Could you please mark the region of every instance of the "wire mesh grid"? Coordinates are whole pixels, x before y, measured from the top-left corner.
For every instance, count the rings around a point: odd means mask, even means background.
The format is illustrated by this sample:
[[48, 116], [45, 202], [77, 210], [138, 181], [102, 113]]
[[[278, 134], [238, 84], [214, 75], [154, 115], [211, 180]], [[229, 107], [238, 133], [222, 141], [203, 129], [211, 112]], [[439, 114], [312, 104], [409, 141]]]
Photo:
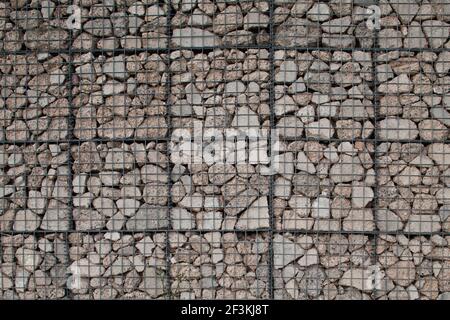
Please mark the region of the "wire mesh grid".
[[450, 123], [450, 2], [443, 0], [286, 0], [260, 1], [158, 0], [63, 1], [5, 0], [0, 2], [0, 168], [2, 172], [0, 182], [0, 298], [5, 299], [450, 299], [450, 193], [448, 175], [450, 163], [449, 127]]

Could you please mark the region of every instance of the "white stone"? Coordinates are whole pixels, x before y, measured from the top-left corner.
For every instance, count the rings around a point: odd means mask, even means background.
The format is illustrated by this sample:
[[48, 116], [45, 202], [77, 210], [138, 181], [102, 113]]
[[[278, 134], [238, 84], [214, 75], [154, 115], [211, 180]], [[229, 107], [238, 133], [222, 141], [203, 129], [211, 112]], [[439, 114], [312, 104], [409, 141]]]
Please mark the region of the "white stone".
[[298, 73], [298, 69], [296, 64], [295, 62], [291, 60], [286, 60], [288, 61], [283, 61], [278, 72], [275, 76], [275, 81], [279, 83], [290, 83], [294, 82], [297, 78]]
[[352, 188], [352, 207], [357, 208], [364, 208], [367, 204], [373, 200], [374, 194], [374, 193], [371, 187], [353, 185]]
[[301, 246], [295, 243], [286, 237], [278, 234], [273, 236], [273, 258], [274, 268], [277, 269], [283, 268], [285, 266], [303, 255], [305, 251]]
[[195, 228], [195, 220], [193, 216], [190, 212], [183, 208], [176, 207], [171, 209], [170, 214], [173, 229], [176, 230], [186, 230]]
[[296, 169], [308, 172], [308, 173], [312, 174], [316, 173], [316, 169], [313, 163], [308, 159], [306, 155], [303, 151], [299, 151], [297, 155]]
[[306, 134], [308, 138], [330, 139], [334, 134], [334, 129], [329, 119], [323, 118], [318, 121], [312, 122], [306, 125]]
[[312, 217], [321, 219], [325, 218], [325, 219], [330, 217], [330, 199], [326, 197], [322, 196], [320, 196], [312, 202], [311, 210], [312, 209], [311, 215]]
[[242, 213], [236, 225], [236, 229], [243, 230], [251, 230], [263, 228], [267, 228], [270, 226], [269, 219], [269, 215], [267, 197], [261, 197], [254, 201], [246, 211]]

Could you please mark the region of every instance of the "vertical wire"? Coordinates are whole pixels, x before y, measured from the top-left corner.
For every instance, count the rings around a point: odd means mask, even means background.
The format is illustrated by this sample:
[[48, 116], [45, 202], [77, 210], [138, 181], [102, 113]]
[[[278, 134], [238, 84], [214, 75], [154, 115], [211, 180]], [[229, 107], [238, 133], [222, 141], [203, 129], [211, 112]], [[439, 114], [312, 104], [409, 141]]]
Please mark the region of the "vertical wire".
[[[269, 86], [269, 100], [270, 122], [270, 128], [268, 138], [270, 157], [270, 161], [273, 161], [272, 139], [271, 135], [275, 127], [274, 100], [274, 28], [274, 0], [269, 0], [269, 28], [270, 32], [269, 47], [269, 63], [270, 67]], [[274, 278], [273, 274], [274, 264], [273, 239], [275, 223], [273, 197], [274, 199], [274, 175], [269, 175], [269, 195], [268, 200], [270, 224], [269, 231], [269, 257], [268, 288], [270, 301], [274, 299]]]
[[[67, 266], [70, 266], [70, 247], [69, 234], [74, 228], [74, 222], [73, 187], [73, 173], [72, 169], [73, 165], [73, 159], [71, 149], [73, 144], [77, 144], [74, 138], [74, 133], [75, 121], [73, 103], [73, 76], [72, 74], [74, 54], [72, 50], [73, 36], [73, 29], [68, 29], [69, 37], [69, 50], [67, 70], [68, 78], [67, 89], [68, 87], [68, 103], [69, 113], [67, 121], [68, 121], [68, 132], [67, 136], [68, 142], [67, 150], [68, 182], [68, 191], [69, 195], [68, 208], [69, 211], [68, 216], [69, 224], [66, 232], [64, 232], [63, 237], [65, 245], [65, 249], [67, 252]], [[66, 268], [66, 278], [65, 287], [66, 295], [69, 300], [73, 300], [74, 298], [73, 292], [68, 287], [68, 273]], [[75, 0], [73, 0], [68, 4], [75, 5]]]
[[172, 33], [171, 28], [172, 6], [170, 1], [166, 1], [167, 7], [166, 28], [167, 37], [166, 64], [166, 102], [166, 116], [167, 130], [166, 149], [167, 173], [168, 177], [167, 184], [167, 222], [167, 229], [165, 233], [165, 248], [166, 270], [166, 280], [167, 292], [166, 299], [173, 299], [171, 289], [171, 282], [170, 271], [171, 267], [170, 254], [170, 247], [169, 234], [171, 227], [171, 210], [173, 205], [171, 193], [172, 187], [170, 156], [170, 141], [172, 133], [171, 110], [171, 70], [170, 66], [171, 62], [171, 41]]
[[[374, 224], [374, 232], [372, 242], [372, 264], [376, 267], [378, 259], [377, 248], [378, 250], [378, 242], [379, 230], [378, 226], [377, 221], [379, 202], [378, 196], [379, 176], [379, 169], [377, 157], [377, 153], [379, 144], [378, 137], [378, 115], [379, 113], [378, 98], [377, 63], [378, 54], [377, 50], [378, 46], [378, 32], [377, 28], [374, 28], [373, 33], [373, 44], [371, 52], [372, 66], [372, 88], [374, 112], [374, 173], [375, 177], [374, 188], [373, 214]], [[375, 285], [372, 290], [372, 297], [376, 297], [377, 290]], [[376, 0], [376, 5], [379, 6], [380, 5], [380, 1]]]

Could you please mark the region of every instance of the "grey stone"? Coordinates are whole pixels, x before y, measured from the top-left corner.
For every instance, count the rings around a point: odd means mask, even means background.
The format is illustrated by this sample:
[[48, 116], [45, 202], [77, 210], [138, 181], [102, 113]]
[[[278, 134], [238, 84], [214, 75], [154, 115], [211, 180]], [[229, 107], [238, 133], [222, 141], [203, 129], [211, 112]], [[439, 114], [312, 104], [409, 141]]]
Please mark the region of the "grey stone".
[[216, 46], [221, 44], [220, 38], [216, 35], [206, 30], [201, 29], [197, 28], [184, 28], [182, 29], [174, 29], [172, 39], [173, 44], [178, 47], [191, 47], [195, 48], [210, 47]]
[[273, 236], [273, 249], [274, 269], [280, 269], [297, 259], [303, 255], [305, 251], [303, 248], [286, 237], [278, 234]]
[[13, 228], [14, 231], [23, 232], [32, 232], [38, 229], [41, 223], [41, 218], [30, 210], [20, 210], [16, 213]]
[[193, 216], [190, 212], [183, 208], [176, 208], [178, 207], [170, 209], [170, 213], [172, 228], [175, 230], [181, 230], [194, 229], [195, 227], [195, 220]]
[[380, 138], [384, 140], [394, 141], [403, 140], [413, 140], [417, 138], [419, 131], [416, 124], [412, 121], [408, 119], [404, 119], [390, 117], [379, 122], [379, 129], [378, 133]]
[[139, 209], [134, 216], [129, 219], [126, 223], [127, 230], [138, 231], [143, 231], [147, 229], [160, 229], [168, 227], [168, 212], [167, 208], [154, 206], [147, 204], [143, 204]]
[[377, 211], [377, 215], [376, 224], [379, 230], [383, 232], [389, 232], [398, 231], [403, 229], [403, 223], [400, 218], [393, 212], [387, 209], [382, 209]]
[[426, 233], [437, 232], [441, 230], [440, 217], [439, 215], [411, 214], [409, 217], [408, 221], [405, 226], [404, 231], [407, 232], [422, 233]]
[[397, 14], [402, 23], [406, 25], [410, 23], [413, 20], [419, 9], [419, 5], [417, 4], [416, 0], [389, 0], [389, 3], [394, 10]]
[[450, 34], [450, 25], [444, 22], [436, 20], [427, 20], [422, 23], [422, 28], [427, 38], [431, 48], [442, 48], [443, 44], [447, 42]]
[[107, 59], [103, 66], [103, 72], [113, 78], [124, 80], [128, 77], [128, 72], [127, 74], [126, 68], [125, 59], [123, 55], [119, 55], [121, 56], [117, 56]]
[[267, 197], [260, 197], [250, 205], [248, 209], [242, 213], [236, 225], [236, 229], [243, 230], [253, 230], [263, 228], [267, 228], [270, 226], [268, 206]]
[[276, 45], [285, 46], [302, 46], [300, 47], [313, 46], [318, 45], [321, 37], [321, 30], [320, 25], [317, 24], [305, 19], [301, 19], [293, 17], [288, 18], [288, 19], [275, 29], [274, 41]]

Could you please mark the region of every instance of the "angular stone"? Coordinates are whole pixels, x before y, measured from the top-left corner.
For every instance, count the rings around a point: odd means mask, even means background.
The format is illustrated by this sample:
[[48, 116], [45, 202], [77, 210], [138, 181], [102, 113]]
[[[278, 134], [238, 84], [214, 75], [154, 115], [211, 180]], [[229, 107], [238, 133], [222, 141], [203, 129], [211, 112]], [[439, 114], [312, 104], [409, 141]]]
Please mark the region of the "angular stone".
[[303, 255], [305, 251], [303, 248], [286, 237], [278, 234], [273, 236], [273, 251], [274, 269], [280, 269], [297, 259]]
[[26, 31], [24, 38], [25, 43], [26, 47], [32, 50], [46, 51], [53, 50], [62, 50], [67, 48], [68, 46], [69, 33], [63, 29], [44, 26], [39, 27], [39, 28]]
[[242, 13], [240, 6], [227, 6], [223, 11], [216, 15], [213, 21], [213, 30], [215, 34], [223, 35], [229, 32], [237, 29], [241, 27], [244, 19]]
[[281, 24], [275, 30], [274, 40], [276, 45], [283, 46], [298, 46], [302, 47], [318, 45], [321, 37], [321, 30], [320, 25], [317, 24], [305, 19], [290, 17]]
[[390, 278], [397, 284], [401, 286], [405, 287], [409, 285], [414, 282], [416, 275], [416, 269], [414, 263], [411, 261], [400, 261], [390, 266], [386, 271], [386, 275]]
[[370, 282], [370, 277], [372, 273], [369, 269], [356, 268], [352, 268], [346, 271], [345, 271], [340, 280], [339, 279], [339, 284], [343, 286], [352, 287], [365, 292], [369, 292], [373, 291], [373, 286], [371, 280]]
[[308, 124], [307, 125], [305, 129], [307, 138], [325, 139], [325, 140], [329, 139], [333, 136], [335, 131], [332, 124], [331, 124], [330, 120], [329, 120], [325, 118], [322, 118], [318, 121], [312, 122]]
[[162, 296], [166, 293], [165, 276], [163, 272], [153, 267], [150, 266], [145, 268], [142, 277], [143, 280], [140, 285], [140, 289], [147, 293], [151, 298], [154, 298]]
[[431, 144], [428, 148], [428, 155], [435, 163], [439, 165], [446, 166], [450, 165], [450, 145], [442, 143], [433, 143], [435, 144]]
[[194, 229], [195, 227], [195, 220], [193, 216], [190, 212], [183, 208], [179, 208], [178, 207], [170, 209], [170, 213], [172, 228], [175, 230], [181, 230]]
[[361, 160], [357, 157], [353, 157], [345, 154], [343, 154], [337, 163], [333, 164], [330, 170], [330, 176], [333, 181], [337, 183], [346, 182], [357, 181], [361, 180], [364, 174], [364, 169], [361, 164]]
[[436, 20], [427, 20], [422, 23], [422, 28], [427, 38], [431, 48], [442, 48], [443, 44], [447, 42], [450, 34], [450, 25], [444, 22]]
[[71, 226], [70, 215], [70, 210], [67, 205], [56, 200], [50, 200], [48, 205], [47, 210], [42, 220], [41, 225], [41, 229], [51, 231], [66, 231], [70, 230]]
[[371, 187], [354, 185], [353, 187], [352, 185], [352, 207], [355, 208], [362, 208], [366, 207], [366, 205], [372, 201], [374, 197], [374, 193]]
[[99, 19], [95, 19], [87, 21], [83, 26], [83, 30], [95, 36], [100, 37], [108, 37], [112, 35], [113, 34], [112, 25], [110, 19], [105, 19], [97, 18]]
[[154, 206], [147, 204], [143, 204], [139, 209], [136, 214], [132, 217], [126, 222], [126, 226], [127, 230], [136, 231], [143, 231], [149, 229], [162, 229], [168, 227], [168, 212], [167, 208]]
[[416, 124], [412, 121], [408, 119], [404, 119], [390, 117], [379, 122], [378, 126], [379, 126], [378, 134], [380, 139], [392, 141], [407, 140], [413, 140], [417, 138], [419, 131]]
[[439, 215], [411, 214], [406, 225], [404, 229], [405, 232], [424, 233], [428, 233], [437, 232], [441, 230], [440, 218]]
[[368, 232], [373, 231], [375, 226], [373, 214], [371, 209], [352, 209], [347, 217], [343, 221], [343, 230], [347, 231]]
[[208, 47], [212, 47], [220, 45], [221, 41], [219, 37], [209, 31], [197, 28], [185, 28], [181, 29], [174, 29], [172, 38], [173, 45], [177, 47], [190, 47], [197, 48]]
[[121, 56], [117, 56], [107, 59], [103, 65], [103, 73], [110, 76], [110, 77], [121, 80], [127, 79], [128, 75], [126, 68], [126, 63], [125, 59], [123, 55], [119, 55]]
[[312, 202], [311, 211], [311, 216], [315, 218], [322, 219], [326, 219], [330, 217], [330, 199], [326, 197], [322, 196], [320, 196]]
[[392, 232], [402, 230], [404, 225], [399, 216], [398, 216], [393, 212], [387, 209], [380, 209], [377, 211], [377, 215], [376, 224], [379, 230], [383, 232]]
[[19, 210], [16, 214], [15, 216], [13, 228], [14, 231], [23, 232], [32, 232], [38, 229], [41, 223], [41, 218], [30, 210]]
[[399, 18], [403, 24], [407, 25], [413, 20], [419, 9], [419, 6], [415, 0], [389, 0], [389, 3], [399, 17]]
[[294, 82], [297, 78], [298, 73], [298, 69], [296, 64], [295, 62], [291, 60], [286, 60], [288, 61], [283, 61], [278, 72], [276, 73], [275, 77], [275, 81], [279, 83], [290, 83]]
[[253, 230], [263, 228], [267, 228], [270, 226], [268, 206], [267, 197], [260, 197], [254, 202], [250, 206], [247, 210], [242, 213], [236, 225], [236, 229], [241, 230]]

